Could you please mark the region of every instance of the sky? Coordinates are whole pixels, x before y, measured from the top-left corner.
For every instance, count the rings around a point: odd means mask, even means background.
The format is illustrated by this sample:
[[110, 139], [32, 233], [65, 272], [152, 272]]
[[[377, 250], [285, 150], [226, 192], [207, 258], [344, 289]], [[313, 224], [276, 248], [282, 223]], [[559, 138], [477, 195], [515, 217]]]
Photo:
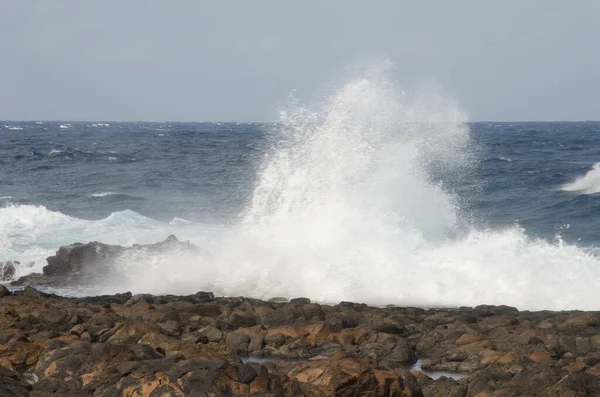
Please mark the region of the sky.
[[0, 120], [219, 121], [274, 121], [281, 104], [294, 89], [297, 96], [307, 100], [333, 81], [337, 81], [351, 67], [387, 59], [395, 64], [390, 74], [397, 84], [409, 90], [431, 81], [443, 87], [445, 93], [459, 103], [473, 121], [600, 120], [600, 1], [596, 0], [412, 1], [396, 0], [371, 2], [350, 0], [302, 1], [105, 0], [99, 1], [65, 0], [0, 0]]

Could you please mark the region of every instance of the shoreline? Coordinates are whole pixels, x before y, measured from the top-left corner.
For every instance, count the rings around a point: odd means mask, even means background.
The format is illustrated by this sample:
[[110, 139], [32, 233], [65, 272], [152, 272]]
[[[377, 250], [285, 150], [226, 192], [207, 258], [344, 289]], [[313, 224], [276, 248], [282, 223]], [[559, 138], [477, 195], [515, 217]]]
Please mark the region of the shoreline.
[[[185, 296], [121, 294], [72, 298], [42, 293], [31, 287], [12, 292], [2, 286], [0, 292], [0, 395], [21, 396], [202, 396], [217, 395], [350, 396], [366, 394], [376, 396], [420, 396], [597, 395], [600, 390], [600, 313], [579, 311], [519, 311], [512, 307], [483, 305], [475, 307], [425, 309], [410, 307], [378, 307], [349, 302], [330, 305], [313, 303], [307, 298], [261, 300], [241, 297], [216, 297], [208, 291]], [[434, 372], [447, 375], [432, 379]], [[447, 376], [462, 374], [459, 380]]]

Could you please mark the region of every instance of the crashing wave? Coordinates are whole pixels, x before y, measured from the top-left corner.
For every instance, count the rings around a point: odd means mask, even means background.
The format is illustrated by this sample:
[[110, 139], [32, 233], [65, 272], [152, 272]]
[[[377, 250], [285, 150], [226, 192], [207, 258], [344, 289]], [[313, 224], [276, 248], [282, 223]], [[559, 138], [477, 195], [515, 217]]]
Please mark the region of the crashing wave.
[[600, 193], [600, 162], [593, 165], [592, 169], [582, 176], [575, 179], [574, 181], [564, 185], [563, 185], [560, 190], [574, 192], [579, 192], [583, 194], [591, 194]]
[[484, 304], [508, 304], [524, 309], [599, 309], [600, 259], [585, 249], [565, 243], [532, 239], [518, 226], [502, 230], [482, 229], [465, 221], [458, 198], [444, 189], [443, 180], [464, 173], [472, 162], [470, 133], [463, 113], [453, 102], [436, 93], [411, 96], [397, 91], [385, 75], [373, 73], [350, 82], [322, 102], [309, 107], [294, 103], [282, 113], [279, 132], [259, 174], [252, 198], [238, 225], [217, 230], [206, 230], [194, 236], [208, 252], [203, 256], [161, 255], [125, 264], [118, 278], [110, 281], [106, 292], [126, 290], [156, 293], [191, 293], [198, 290], [211, 290], [218, 294], [261, 297], [282, 296], [306, 296], [322, 302], [356, 301], [369, 303], [429, 306], [454, 306]]

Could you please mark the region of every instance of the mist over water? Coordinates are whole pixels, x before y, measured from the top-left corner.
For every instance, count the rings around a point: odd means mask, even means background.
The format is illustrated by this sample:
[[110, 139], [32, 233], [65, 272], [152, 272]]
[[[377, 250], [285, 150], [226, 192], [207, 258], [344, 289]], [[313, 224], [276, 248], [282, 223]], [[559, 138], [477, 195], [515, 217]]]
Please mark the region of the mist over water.
[[206, 253], [202, 258], [173, 255], [149, 258], [127, 258], [122, 267], [121, 284], [111, 283], [111, 288], [158, 293], [185, 293], [205, 289], [225, 295], [242, 295], [267, 298], [274, 296], [307, 296], [317, 301], [334, 302], [345, 300], [371, 303], [428, 306], [450, 306], [486, 304], [508, 304], [524, 309], [597, 309], [600, 263], [597, 257], [581, 248], [563, 243], [558, 237], [554, 243], [529, 238], [519, 226], [501, 230], [487, 230], [462, 213], [459, 203], [469, 198], [458, 198], [443, 187], [444, 177], [466, 172], [474, 160], [466, 117], [454, 103], [437, 94], [412, 97], [396, 90], [382, 75], [352, 81], [323, 101], [310, 106], [293, 103], [282, 114], [278, 132], [259, 172], [254, 192], [239, 224], [217, 230], [201, 237]]

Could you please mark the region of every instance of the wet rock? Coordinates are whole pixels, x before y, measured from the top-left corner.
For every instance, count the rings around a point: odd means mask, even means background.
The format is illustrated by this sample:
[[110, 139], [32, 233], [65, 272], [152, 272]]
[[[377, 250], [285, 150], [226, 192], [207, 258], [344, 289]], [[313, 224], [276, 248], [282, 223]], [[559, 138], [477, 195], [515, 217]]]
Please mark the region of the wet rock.
[[43, 267], [43, 274], [47, 276], [58, 276], [80, 271], [90, 267], [98, 266], [113, 261], [127, 250], [123, 247], [110, 245], [97, 242], [92, 242], [87, 244], [77, 243], [67, 246], [60, 247], [55, 255], [47, 258], [48, 265]]
[[[101, 396], [138, 395], [158, 396], [211, 395], [298, 395], [441, 396], [595, 395], [600, 372], [600, 325], [595, 312], [519, 312], [510, 307], [488, 306], [455, 309], [377, 308], [350, 302], [329, 306], [298, 299], [288, 303], [267, 302], [248, 298], [223, 298], [201, 292], [189, 296], [119, 295], [83, 298], [63, 298], [29, 289], [2, 297], [0, 308], [0, 380], [10, 379], [10, 386], [28, 388], [31, 396]], [[458, 372], [467, 375], [459, 381], [444, 377], [434, 380], [428, 371]], [[418, 356], [421, 360], [421, 371], [407, 372]]]
[[311, 304], [311, 300], [308, 298], [300, 297], [302, 298], [294, 298], [290, 300], [290, 303], [293, 304], [300, 305], [304, 305]]
[[41, 296], [41, 294], [35, 289], [32, 287], [28, 286], [24, 288], [23, 293], [22, 291], [23, 296], [31, 298], [39, 299]]
[[136, 244], [129, 248], [116, 245], [110, 245], [97, 242], [91, 242], [86, 244], [76, 243], [66, 246], [60, 247], [55, 255], [47, 258], [47, 265], [43, 267], [43, 272], [44, 276], [64, 276], [72, 273], [104, 271], [112, 266], [117, 259], [126, 253], [141, 251], [149, 253], [156, 253], [168, 250], [174, 250], [192, 252], [198, 252], [198, 248], [188, 242], [180, 242], [174, 235], [170, 235], [166, 240], [154, 244], [142, 245]]
[[268, 300], [268, 302], [277, 303], [286, 303], [290, 301], [287, 298], [283, 297], [273, 297]]
[[0, 281], [9, 281], [13, 279], [16, 272], [16, 268], [20, 263], [17, 261], [7, 261], [5, 262], [0, 262]]
[[4, 285], [0, 284], [0, 299], [1, 297], [10, 296], [11, 294], [10, 292]]

